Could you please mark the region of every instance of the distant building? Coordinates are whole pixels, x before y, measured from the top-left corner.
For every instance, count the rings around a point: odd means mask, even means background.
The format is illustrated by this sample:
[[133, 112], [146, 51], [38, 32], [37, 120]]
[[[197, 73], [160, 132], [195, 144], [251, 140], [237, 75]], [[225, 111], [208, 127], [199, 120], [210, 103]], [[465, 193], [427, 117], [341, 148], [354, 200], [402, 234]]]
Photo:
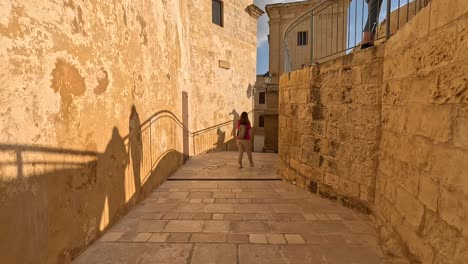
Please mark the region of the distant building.
[[278, 152], [278, 95], [277, 85], [265, 85], [263, 75], [257, 75], [256, 82], [254, 88], [254, 152]]
[[[254, 130], [254, 152], [278, 152], [278, 126], [279, 76], [285, 72], [287, 68], [292, 69], [299, 69], [310, 64], [312, 56], [314, 58], [325, 52], [328, 47], [312, 41], [311, 35], [316, 39], [321, 39], [325, 43], [329, 39], [339, 36], [333, 48], [339, 50], [343, 50], [346, 43], [346, 34], [343, 34], [347, 19], [347, 7], [349, 0], [342, 0], [342, 8], [333, 9], [324, 4], [320, 8], [324, 7], [312, 22], [309, 15], [304, 13], [320, 5], [324, 0], [310, 0], [308, 1], [266, 5], [266, 11], [269, 17], [269, 71], [272, 77], [271, 84], [266, 87], [263, 80], [263, 75], [258, 75], [255, 85], [254, 108], [254, 119], [255, 123]], [[333, 25], [335, 20], [341, 22], [336, 24], [337, 28], [335, 35], [327, 34], [326, 26]], [[289, 56], [289, 66], [285, 62], [285, 56]], [[340, 56], [343, 52], [328, 58]]]
[[[344, 0], [336, 2], [329, 0], [330, 5], [322, 0], [310, 0], [308, 1], [266, 5], [266, 11], [269, 17], [269, 71], [273, 77], [272, 84], [278, 84], [279, 76], [286, 71], [300, 69], [310, 64], [313, 59], [320, 58], [327, 56], [322, 61], [343, 55], [346, 46], [347, 38], [346, 30], [348, 18], [348, 6], [351, 0]], [[313, 21], [311, 21], [309, 11], [316, 7]], [[286, 55], [289, 59], [285, 62]]]

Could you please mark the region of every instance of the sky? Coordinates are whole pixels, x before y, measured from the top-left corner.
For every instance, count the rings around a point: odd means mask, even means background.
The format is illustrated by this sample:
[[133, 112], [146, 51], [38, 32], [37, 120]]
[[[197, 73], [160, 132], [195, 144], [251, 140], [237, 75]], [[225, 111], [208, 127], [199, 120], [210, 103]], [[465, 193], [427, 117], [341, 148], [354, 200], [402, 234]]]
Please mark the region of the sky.
[[[267, 42], [269, 32], [268, 23], [268, 17], [266, 13], [258, 19], [257, 30], [257, 35], [258, 39], [257, 46], [257, 74], [265, 74], [268, 70], [268, 60], [269, 56], [268, 41]], [[351, 1], [350, 10], [350, 19], [349, 23], [356, 26], [356, 31], [353, 26], [349, 28], [348, 46], [353, 46], [361, 41], [362, 28], [366, 21], [361, 16], [367, 17], [367, 5], [365, 5], [363, 0]], [[254, 4], [265, 11], [265, 5], [279, 3], [298, 2], [307, 1], [305, 0], [254, 0]], [[415, 0], [390, 0], [392, 6], [391, 10], [395, 10], [398, 6], [398, 2], [402, 6]], [[379, 20], [382, 21], [385, 17], [385, 9], [386, 1], [384, 0], [380, 12]], [[359, 18], [355, 21], [355, 17]]]

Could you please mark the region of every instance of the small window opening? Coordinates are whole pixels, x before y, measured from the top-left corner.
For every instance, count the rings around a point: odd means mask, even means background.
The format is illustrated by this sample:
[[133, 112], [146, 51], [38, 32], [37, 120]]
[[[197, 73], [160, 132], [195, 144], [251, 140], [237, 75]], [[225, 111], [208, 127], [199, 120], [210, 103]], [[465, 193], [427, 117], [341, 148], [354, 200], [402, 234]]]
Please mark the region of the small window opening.
[[308, 32], [306, 31], [299, 31], [301, 32], [297, 32], [297, 45], [300, 46], [304, 46], [308, 44]]
[[212, 0], [212, 21], [213, 23], [222, 27], [224, 26], [223, 19], [223, 2], [220, 0]]
[[265, 96], [265, 92], [259, 92], [259, 104], [265, 104], [266, 99]]

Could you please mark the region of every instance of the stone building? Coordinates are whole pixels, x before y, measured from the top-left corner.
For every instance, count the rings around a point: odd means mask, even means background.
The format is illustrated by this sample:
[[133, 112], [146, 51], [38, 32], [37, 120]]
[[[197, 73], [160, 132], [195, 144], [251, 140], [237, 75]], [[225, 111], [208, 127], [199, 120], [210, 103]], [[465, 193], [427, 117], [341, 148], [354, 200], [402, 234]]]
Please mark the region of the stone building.
[[[294, 69], [302, 68], [310, 63], [311, 59], [312, 53], [319, 55], [324, 47], [316, 44], [312, 39], [319, 38], [331, 38], [334, 36], [328, 36], [323, 28], [328, 26], [332, 20], [337, 19], [341, 21], [347, 21], [347, 12], [343, 12], [344, 8], [350, 1], [342, 1], [343, 8], [335, 9], [325, 8], [314, 21], [315, 25], [314, 32], [310, 32], [310, 15], [304, 12], [320, 6], [326, 6], [327, 3], [317, 0], [312, 1], [272, 4], [266, 6], [266, 11], [269, 17], [269, 34], [268, 38], [269, 48], [269, 71], [272, 76], [272, 81], [268, 88], [264, 87], [263, 80], [258, 75], [256, 86], [260, 92], [256, 92], [255, 103], [256, 115], [255, 120], [257, 124], [255, 130], [258, 139], [255, 144], [256, 151], [272, 151], [277, 152], [278, 148], [278, 90], [279, 76], [285, 71], [284, 56], [289, 56], [290, 60], [294, 65], [287, 66]], [[346, 38], [339, 38], [337, 49], [346, 44]], [[339, 32], [342, 32], [347, 23], [339, 23]], [[258, 104], [260, 99], [267, 104]], [[295, 29], [289, 31], [292, 23]], [[334, 57], [339, 56], [342, 54], [335, 54]], [[337, 34], [343, 36], [347, 34]]]
[[253, 130], [254, 134], [254, 152], [277, 152], [278, 150], [278, 91], [268, 85], [265, 84], [263, 75], [257, 75], [257, 79], [254, 88], [254, 126]]
[[2, 0], [0, 6], [0, 150], [0, 263], [68, 263], [86, 247], [181, 165], [187, 156], [202, 153], [231, 141], [234, 133], [233, 121], [240, 112], [252, 110], [251, 97], [245, 92], [255, 84], [256, 36], [257, 19], [262, 12], [250, 0], [176, 1], [157, 1], [125, 0], [121, 1], [43, 0], [18, 1]]
[[[269, 70], [273, 78], [272, 83], [278, 85], [279, 77], [286, 69], [299, 69], [310, 64], [312, 58], [320, 57], [331, 49], [339, 51], [343, 50], [346, 45], [346, 34], [344, 34], [347, 27], [347, 7], [349, 4], [349, 0], [335, 1], [310, 0], [310, 1], [274, 4], [266, 6], [266, 11], [269, 17], [269, 49], [270, 54], [269, 66]], [[312, 28], [311, 26], [310, 11], [315, 8], [319, 15], [315, 16]], [[288, 56], [290, 65], [285, 65], [284, 56]], [[327, 58], [329, 59], [343, 55], [339, 53]], [[325, 43], [330, 43], [333, 38], [335, 43], [332, 47]], [[334, 3], [333, 8], [329, 4]]]

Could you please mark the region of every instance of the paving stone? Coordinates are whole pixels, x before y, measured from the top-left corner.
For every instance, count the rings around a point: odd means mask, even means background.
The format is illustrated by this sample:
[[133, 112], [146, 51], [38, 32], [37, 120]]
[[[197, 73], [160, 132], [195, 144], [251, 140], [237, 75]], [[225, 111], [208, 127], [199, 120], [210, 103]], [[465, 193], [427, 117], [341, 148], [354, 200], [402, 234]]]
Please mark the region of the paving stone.
[[171, 192], [167, 194], [166, 198], [185, 198], [190, 194], [187, 192]]
[[140, 218], [140, 219], [155, 220], [160, 220], [163, 216], [165, 214], [161, 213], [143, 213]]
[[274, 213], [274, 211], [271, 206], [272, 205], [258, 204], [238, 204], [237, 206], [236, 204], [235, 211], [237, 213]]
[[205, 208], [204, 209], [205, 212], [214, 213], [230, 213], [234, 212], [234, 205], [232, 204], [206, 204]]
[[231, 243], [249, 243], [249, 235], [247, 234], [228, 234], [228, 242]]
[[301, 235], [297, 234], [285, 234], [285, 237], [288, 243], [291, 244], [305, 244], [305, 242]]
[[161, 232], [166, 225], [167, 223], [167, 221], [159, 220], [141, 220], [136, 226], [136, 228], [134, 227], [129, 230], [134, 230], [139, 233], [142, 232]]
[[171, 220], [178, 219], [179, 217], [179, 213], [171, 212], [167, 213], [163, 216], [163, 218], [161, 219], [167, 220]]
[[[352, 231], [342, 222], [344, 221], [333, 221], [329, 220], [331, 221], [316, 221], [312, 222], [313, 226], [313, 229], [318, 233], [349, 233]], [[296, 233], [302, 233], [300, 232], [293, 232]]]
[[225, 220], [243, 220], [242, 215], [240, 214], [225, 214], [224, 217]]
[[328, 214], [327, 217], [331, 220], [343, 220], [341, 216], [338, 214]]
[[180, 205], [176, 208], [175, 209], [176, 212], [202, 212], [206, 205], [201, 203], [192, 203], [190, 204], [182, 204]]
[[95, 244], [91, 245], [91, 246], [72, 263], [77, 264], [86, 264], [119, 263], [141, 263], [149, 246], [145, 243], [103, 243]]
[[171, 233], [167, 238], [166, 242], [170, 243], [175, 242], [188, 242], [190, 238], [191, 233]]
[[203, 228], [204, 221], [200, 220], [170, 220], [167, 224], [164, 230], [164, 232], [202, 232]]
[[307, 244], [322, 245], [342, 245], [349, 244], [342, 234], [326, 234], [306, 233], [301, 233], [302, 238], [303, 237]]
[[215, 220], [223, 220], [224, 218], [224, 214], [213, 214], [213, 215], [212, 219]]
[[301, 208], [297, 205], [291, 204], [273, 204], [272, 206], [275, 212], [278, 213], [301, 213], [303, 212]]
[[211, 214], [209, 213], [205, 213], [201, 212], [203, 213], [180, 213], [179, 216], [178, 220], [207, 220], [211, 219]]
[[117, 240], [120, 242], [130, 242], [134, 241], [134, 240], [138, 234], [137, 232], [126, 232]]
[[213, 193], [213, 198], [236, 198], [236, 194], [232, 192], [216, 192], [218, 193]]
[[365, 234], [375, 233], [375, 229], [373, 225], [370, 221], [343, 221], [344, 224], [349, 228], [351, 232], [356, 233], [367, 233]]
[[315, 225], [313, 221], [269, 221], [269, 225], [271, 233], [299, 233], [306, 232], [311, 230], [315, 230]]
[[269, 231], [269, 227], [267, 223], [263, 221], [231, 221], [231, 232], [234, 233], [268, 233]]
[[190, 241], [190, 242], [195, 243], [222, 243], [226, 242], [226, 237], [228, 236], [224, 233], [195, 233], [197, 234], [192, 234]]
[[284, 260], [280, 250], [280, 246], [276, 245], [271, 245], [249, 244], [240, 244], [239, 247], [239, 263], [246, 264], [287, 264], [286, 260]]
[[279, 213], [274, 215], [276, 220], [282, 221], [284, 220], [295, 221], [299, 221], [306, 220], [304, 216], [302, 214], [286, 213]]
[[277, 215], [272, 213], [263, 213], [261, 214], [255, 214], [255, 219], [258, 220], [277, 220]]
[[317, 220], [319, 219], [313, 214], [304, 214], [305, 219], [308, 220], [312, 221]]
[[268, 243], [267, 240], [266, 235], [264, 234], [249, 234], [249, 242], [251, 243], [260, 244], [264, 244]]
[[149, 242], [162, 243], [166, 242], [169, 235], [170, 234], [164, 233], [155, 233], [153, 234], [152, 234], [148, 241]]
[[266, 235], [269, 243], [272, 244], [286, 244], [286, 241], [283, 235], [281, 234], [268, 234]]
[[[322, 259], [322, 256], [317, 248], [306, 245], [283, 245], [280, 250], [284, 259], [286, 260], [288, 264], [303, 264], [307, 263], [320, 264], [331, 264]], [[347, 264], [351, 262], [344, 262], [341, 264]], [[370, 263], [358, 263], [361, 264], [372, 264]], [[333, 264], [338, 264], [337, 262]]]
[[100, 241], [103, 242], [111, 242], [116, 241], [125, 233], [123, 232], [107, 232], [105, 235], [100, 238]]
[[204, 227], [203, 232], [208, 233], [218, 233], [229, 232], [230, 228], [230, 223], [229, 221], [213, 220], [206, 220], [205, 223]]
[[346, 263], [367, 263], [378, 264], [383, 263], [379, 255], [374, 251], [375, 249], [369, 247], [353, 246], [341, 246], [331, 245], [329, 246], [323, 245], [318, 247], [318, 251], [321, 255], [324, 260], [331, 264]]
[[326, 215], [328, 214], [315, 214], [315, 217], [319, 220], [332, 220]]
[[213, 197], [213, 193], [211, 192], [189, 192], [191, 193], [187, 196], [192, 199], [193, 198], [197, 198], [201, 199], [206, 198], [211, 198]]
[[135, 242], [145, 242], [151, 237], [152, 233], [140, 233], [132, 240]]
[[193, 253], [191, 261], [191, 264], [206, 264], [210, 263], [223, 264], [237, 264], [237, 254], [236, 245], [232, 244], [195, 244]]
[[[193, 264], [225, 263], [254, 264], [287, 264], [336, 264], [340, 263], [373, 264], [379, 263], [383, 256], [379, 248], [375, 229], [369, 217], [301, 190], [283, 181], [193, 181], [167, 181], [104, 235], [98, 243], [94, 243], [79, 259], [78, 264], [111, 263], [190, 263], [189, 256]], [[178, 171], [189, 169], [189, 173], [179, 175], [202, 177], [270, 177], [276, 172], [271, 157], [263, 162], [273, 164], [261, 169], [257, 166], [251, 170], [240, 172], [235, 166], [236, 152], [230, 153], [217, 153], [209, 162], [200, 156], [193, 158], [210, 164], [191, 168], [190, 161]], [[230, 162], [215, 163], [229, 156]], [[233, 198], [233, 194], [244, 198]], [[264, 244], [253, 244], [253, 240]], [[333, 250], [334, 247], [338, 248], [335, 255]], [[256, 160], [257, 165], [263, 163]], [[119, 246], [108, 247], [114, 244]]]
[[153, 264], [162, 264], [160, 263], [169, 264], [186, 264], [189, 258], [191, 249], [193, 246], [189, 244], [150, 244], [148, 248], [143, 257], [141, 262], [109, 262], [112, 263], [130, 263]]
[[379, 240], [375, 235], [367, 234], [357, 234], [354, 233], [350, 234], [344, 234], [342, 235], [347, 244], [358, 245], [365, 245], [374, 246], [379, 244]]

